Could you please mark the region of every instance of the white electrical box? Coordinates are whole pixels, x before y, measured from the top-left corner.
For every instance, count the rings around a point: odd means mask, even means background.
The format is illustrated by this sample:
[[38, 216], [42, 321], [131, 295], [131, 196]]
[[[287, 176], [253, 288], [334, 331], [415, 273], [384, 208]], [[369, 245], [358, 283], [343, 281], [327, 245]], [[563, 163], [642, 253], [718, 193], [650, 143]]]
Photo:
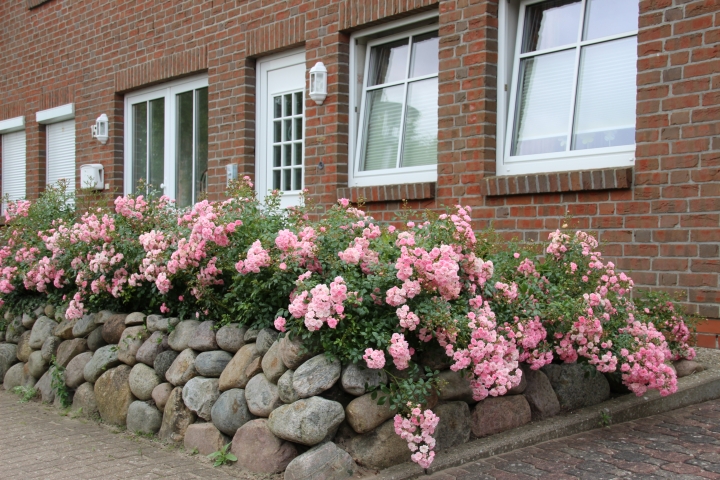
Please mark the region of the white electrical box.
[[81, 166], [81, 182], [80, 186], [84, 189], [103, 190], [105, 185], [104, 178], [104, 169], [102, 164], [86, 164]]
[[227, 165], [226, 166], [226, 185], [230, 185], [231, 182], [237, 180], [238, 178], [238, 165], [236, 164], [229, 164]]

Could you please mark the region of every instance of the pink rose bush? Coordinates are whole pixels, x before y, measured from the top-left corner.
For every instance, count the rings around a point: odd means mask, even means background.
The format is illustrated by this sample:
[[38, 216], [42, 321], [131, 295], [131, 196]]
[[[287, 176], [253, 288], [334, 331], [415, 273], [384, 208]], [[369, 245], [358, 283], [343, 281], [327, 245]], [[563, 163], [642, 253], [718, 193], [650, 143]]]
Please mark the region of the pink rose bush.
[[343, 198], [319, 219], [309, 208], [281, 209], [277, 192], [258, 202], [248, 177], [232, 187], [225, 201], [204, 201], [180, 210], [167, 198], [149, 193], [118, 197], [111, 208], [82, 209], [60, 190], [51, 189], [36, 202], [10, 202], [5, 211], [7, 226], [0, 234], [0, 307], [17, 314], [30, 305], [50, 302], [64, 307], [67, 318], [77, 318], [90, 311], [140, 309], [146, 312], [215, 320], [220, 324], [238, 322], [257, 329], [272, 326], [285, 335], [301, 339], [308, 349], [325, 352], [345, 363], [361, 363], [371, 369], [385, 369], [390, 381], [373, 392], [379, 402], [388, 402], [398, 413], [394, 420], [396, 433], [407, 441], [413, 460], [426, 469], [433, 462], [438, 417], [426, 407], [428, 398], [442, 386], [435, 371], [422, 366], [427, 355], [441, 355], [452, 370], [467, 376], [476, 400], [503, 395], [522, 381], [522, 363], [535, 370], [551, 363], [583, 363], [623, 383], [638, 396], [653, 388], [665, 396], [677, 390], [677, 379], [668, 361], [693, 357], [692, 324], [679, 307], [661, 294], [634, 295], [633, 280], [600, 255], [596, 238], [586, 232], [554, 231], [544, 246], [491, 241], [492, 235], [477, 236], [472, 227], [470, 207], [456, 206], [439, 215], [431, 213], [410, 221], [407, 217], [393, 225], [379, 222]]

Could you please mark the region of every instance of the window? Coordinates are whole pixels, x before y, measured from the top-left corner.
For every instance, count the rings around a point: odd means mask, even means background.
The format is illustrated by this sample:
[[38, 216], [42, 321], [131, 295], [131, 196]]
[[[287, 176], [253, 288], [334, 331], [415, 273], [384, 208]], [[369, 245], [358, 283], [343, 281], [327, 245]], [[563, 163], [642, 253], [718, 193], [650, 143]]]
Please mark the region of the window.
[[75, 192], [76, 180], [75, 134], [75, 115], [74, 104], [70, 103], [49, 109], [36, 112], [36, 122], [46, 125], [46, 185], [53, 185], [65, 180], [67, 187], [67, 193]]
[[[506, 0], [501, 3], [501, 24], [511, 30], [500, 38], [502, 45], [499, 74], [503, 87], [498, 104], [500, 109], [507, 108], [498, 119], [506, 129], [498, 128], [499, 143], [498, 174], [517, 174], [602, 168], [630, 165], [634, 160], [635, 143], [638, 0], [556, 0], [548, 1], [526, 0], [515, 2]], [[515, 51], [511, 58], [508, 51]]]
[[125, 193], [136, 192], [142, 183], [160, 191], [174, 200], [179, 207], [189, 206], [197, 202], [201, 194], [207, 191], [208, 159], [208, 97], [207, 76], [171, 82], [127, 95], [125, 99], [125, 153]]
[[358, 78], [357, 85], [351, 85], [351, 108], [354, 114], [351, 119], [352, 142], [350, 186], [364, 186], [431, 181], [436, 181], [437, 175], [438, 114], [438, 54], [439, 40], [435, 12], [417, 17], [382, 28], [363, 32], [353, 36], [351, 56], [351, 78]]
[[2, 190], [1, 194], [3, 198], [2, 211], [7, 207], [4, 203], [6, 195], [9, 200], [15, 200], [24, 199], [26, 195], [26, 134], [24, 128], [24, 117], [15, 117], [15, 118], [3, 121], [0, 121], [0, 140], [2, 143]]

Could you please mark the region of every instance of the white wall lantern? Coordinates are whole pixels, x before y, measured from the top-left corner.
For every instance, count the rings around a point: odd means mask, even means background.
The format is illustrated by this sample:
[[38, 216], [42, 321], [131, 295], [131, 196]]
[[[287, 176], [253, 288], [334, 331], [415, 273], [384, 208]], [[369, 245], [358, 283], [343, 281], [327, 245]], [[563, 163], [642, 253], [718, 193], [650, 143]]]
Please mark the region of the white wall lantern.
[[322, 62], [317, 62], [310, 70], [310, 98], [315, 101], [317, 105], [321, 105], [327, 97], [327, 70]]
[[108, 132], [109, 122], [108, 118], [106, 114], [102, 114], [96, 119], [96, 124], [91, 127], [92, 134], [93, 138], [97, 138], [104, 146], [109, 138]]

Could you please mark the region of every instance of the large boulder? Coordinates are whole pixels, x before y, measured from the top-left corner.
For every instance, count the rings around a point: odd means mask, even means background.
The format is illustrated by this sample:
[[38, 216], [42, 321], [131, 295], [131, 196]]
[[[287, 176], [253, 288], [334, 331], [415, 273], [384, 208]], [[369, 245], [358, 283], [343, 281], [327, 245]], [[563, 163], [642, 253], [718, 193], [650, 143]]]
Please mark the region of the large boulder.
[[117, 350], [115, 345], [108, 345], [97, 350], [93, 355], [90, 361], [85, 365], [84, 372], [84, 377], [87, 382], [95, 383], [100, 376], [107, 370], [121, 364], [117, 357]]
[[154, 369], [161, 379], [166, 379], [166, 373], [172, 365], [179, 355], [179, 353], [172, 350], [168, 350], [158, 354], [155, 359], [153, 365]]
[[23, 362], [27, 362], [31, 353], [33, 352], [33, 349], [30, 347], [29, 342], [31, 331], [27, 331], [22, 334], [18, 340], [17, 345], [16, 354], [19, 361]]
[[135, 358], [137, 362], [140, 362], [152, 367], [158, 354], [171, 348], [170, 347], [168, 341], [168, 335], [156, 330], [143, 343], [136, 353]]
[[9, 368], [4, 377], [3, 387], [7, 392], [18, 386], [33, 387], [37, 380], [31, 375], [26, 366], [26, 364], [18, 363]]
[[85, 366], [89, 363], [93, 356], [93, 352], [85, 352], [76, 356], [70, 361], [65, 369], [64, 376], [66, 386], [72, 389], [76, 388], [85, 382], [84, 372]]
[[159, 315], [150, 315], [146, 317], [146, 324], [148, 331], [153, 332], [160, 332], [167, 333], [171, 327], [174, 328], [178, 324], [180, 320], [176, 317], [170, 318], [166, 318]]
[[170, 333], [168, 341], [172, 349], [176, 351], [182, 351], [189, 348], [189, 344], [194, 335], [196, 329], [200, 324], [200, 322], [196, 320], [186, 320], [177, 324], [172, 332]]
[[146, 401], [151, 399], [154, 388], [161, 383], [161, 379], [153, 369], [142, 363], [138, 363], [132, 367], [129, 378], [129, 382], [130, 388], [134, 396], [139, 400]]
[[255, 360], [260, 358], [260, 355], [255, 348], [255, 344], [245, 344], [233, 357], [220, 376], [219, 383], [219, 387], [221, 391], [228, 390], [232, 388], [244, 388], [247, 384], [250, 378], [246, 374], [247, 367]]
[[560, 405], [557, 397], [546, 375], [541, 370], [533, 370], [523, 366], [523, 375], [527, 380], [527, 385], [523, 395], [528, 402], [531, 409], [532, 420], [537, 421], [557, 415], [560, 411]]
[[126, 314], [111, 314], [104, 318], [104, 321], [102, 329], [102, 336], [107, 344], [118, 344], [121, 338], [122, 334], [126, 327], [125, 322]]
[[214, 378], [194, 377], [185, 384], [182, 391], [182, 398], [187, 407], [201, 418], [207, 421], [211, 421], [211, 409], [221, 393], [218, 388], [218, 380]]
[[107, 345], [102, 335], [103, 329], [101, 328], [97, 328], [93, 330], [87, 338], [87, 346], [89, 350], [93, 352], [106, 345]]
[[696, 373], [703, 371], [705, 367], [699, 363], [691, 360], [681, 359], [673, 362], [673, 368], [675, 369], [678, 379]]
[[95, 383], [94, 389], [95, 397], [100, 415], [104, 422], [117, 425], [126, 425], [128, 410], [129, 406], [135, 399], [130, 389], [129, 382], [129, 378], [131, 367], [126, 365], [121, 365], [113, 369], [108, 370], [99, 377]]
[[206, 456], [221, 449], [232, 440], [223, 434], [211, 423], [198, 423], [190, 425], [186, 431], [184, 438], [184, 444], [185, 450], [189, 452], [196, 451], [198, 454]]
[[200, 353], [195, 360], [195, 367], [199, 374], [203, 376], [217, 378], [221, 375], [225, 368], [232, 359], [232, 355], [226, 351], [220, 350], [210, 351]]
[[286, 440], [310, 446], [315, 445], [334, 434], [340, 424], [345, 418], [345, 413], [341, 404], [321, 397], [312, 397], [303, 399], [289, 405], [283, 405], [271, 412], [268, 422], [269, 429], [277, 436]]
[[144, 326], [130, 326], [123, 331], [120, 341], [118, 344], [118, 359], [125, 364], [132, 366], [137, 363], [136, 354], [145, 341], [150, 336]]
[[5, 339], [6, 342], [16, 344], [19, 342], [21, 336], [26, 330], [22, 323], [22, 317], [17, 316], [9, 323], [6, 330]]
[[32, 328], [29, 343], [30, 347], [36, 350], [40, 349], [47, 338], [52, 335], [57, 323], [48, 317], [42, 316], [35, 322]]
[[314, 356], [314, 353], [306, 349], [304, 345], [298, 337], [292, 340], [286, 335], [280, 341], [280, 355], [285, 365], [290, 369], [296, 370], [300, 365]]
[[258, 335], [256, 341], [256, 349], [261, 355], [265, 355], [268, 351], [272, 345], [277, 339], [280, 333], [276, 330], [271, 328], [264, 328], [258, 332]]
[[196, 416], [185, 404], [182, 397], [182, 387], [176, 387], [170, 394], [165, 405], [162, 423], [158, 436], [161, 440], [176, 443], [182, 442], [186, 431], [189, 425], [195, 422]]
[[340, 448], [332, 442], [328, 442], [314, 447], [291, 461], [286, 468], [284, 476], [284, 480], [344, 480], [352, 477], [355, 473], [357, 467], [349, 454]]
[[[523, 395], [512, 395], [510, 396], [488, 397], [477, 404], [474, 408], [472, 414], [472, 421], [471, 425], [473, 434], [477, 437], [481, 437], [498, 433], [521, 426], [531, 421], [532, 417], [530, 406], [528, 402]], [[439, 416], [440, 412], [436, 412]]]
[[71, 359], [83, 352], [87, 351], [87, 341], [84, 339], [65, 340], [59, 345], [56, 356], [56, 364], [66, 368]]
[[38, 379], [47, 371], [49, 367], [49, 363], [45, 361], [42, 357], [41, 351], [33, 351], [29, 357], [27, 364], [27, 368], [30, 373], [34, 378]]
[[610, 386], [605, 376], [592, 367], [588, 367], [581, 364], [574, 363], [570, 364], [550, 364], [542, 368], [558, 398], [562, 410], [568, 411], [598, 404], [609, 398], [610, 394]]
[[41, 376], [35, 385], [35, 387], [40, 395], [41, 401], [48, 404], [52, 403], [55, 399], [55, 392], [52, 386], [52, 380], [49, 370]]
[[264, 374], [260, 374], [251, 378], [245, 389], [245, 395], [248, 407], [251, 413], [259, 417], [268, 417], [272, 411], [282, 405], [283, 403], [279, 396], [278, 387], [267, 379]]
[[170, 383], [166, 382], [158, 385], [153, 389], [152, 394], [152, 398], [156, 405], [160, 410], [163, 410], [172, 391], [174, 387]]
[[195, 361], [197, 354], [192, 349], [188, 348], [181, 352], [173, 362], [169, 369], [165, 373], [166, 380], [176, 386], [182, 386], [198, 374], [195, 368]]
[[37, 315], [33, 314], [23, 313], [21, 317], [22, 318], [21, 322], [24, 328], [31, 329], [38, 317]]
[[237, 352], [244, 344], [245, 346], [244, 336], [247, 330], [245, 327], [241, 327], [237, 324], [231, 324], [221, 327], [216, 333], [216, 340], [219, 348], [233, 354]]
[[299, 394], [295, 390], [293, 386], [293, 380], [294, 370], [287, 370], [280, 378], [277, 383], [278, 387], [278, 391], [280, 399], [285, 403], [289, 404], [294, 402], [300, 399]]
[[372, 399], [372, 393], [368, 393], [351, 401], [347, 406], [345, 411], [347, 421], [354, 431], [361, 434], [369, 432], [373, 430], [395, 415], [397, 411], [390, 409], [388, 397], [383, 404], [379, 406], [378, 401], [383, 395], [381, 392], [376, 399]]
[[470, 427], [471, 421], [470, 412], [470, 408], [466, 402], [449, 402], [447, 403], [442, 403], [433, 409], [434, 412], [440, 419], [433, 435], [437, 443], [436, 450], [444, 450], [461, 445], [470, 439]]
[[5, 375], [12, 365], [14, 365], [18, 361], [17, 356], [17, 345], [6, 343], [0, 343], [0, 380], [4, 379]]
[[134, 326], [139, 326], [144, 324], [146, 316], [143, 312], [133, 312], [128, 315], [125, 319], [125, 324], [127, 327]]
[[58, 349], [63, 340], [55, 336], [51, 336], [46, 339], [41, 348], [42, 358], [47, 362], [51, 362], [53, 356], [56, 356]]
[[204, 321], [195, 328], [192, 338], [189, 339], [188, 347], [201, 352], [216, 350], [218, 349], [218, 345], [216, 341], [216, 334], [214, 328], [215, 323], [211, 321]]
[[95, 322], [95, 316], [86, 314], [81, 318], [77, 320], [73, 327], [72, 331], [74, 338], [84, 338], [88, 336], [91, 332], [98, 328], [98, 326]]
[[236, 433], [237, 429], [249, 421], [255, 418], [249, 411], [245, 395], [244, 389], [231, 389], [222, 393], [215, 402], [211, 410], [211, 415], [212, 423], [222, 432], [227, 435], [232, 436]]
[[375, 469], [383, 469], [398, 464], [410, 461], [411, 452], [408, 448], [407, 442], [401, 438], [395, 433], [393, 420], [388, 420], [379, 427], [372, 431], [363, 435], [358, 435], [348, 440], [345, 445], [346, 449], [353, 459], [359, 464], [363, 466]]
[[281, 473], [287, 466], [297, 455], [297, 450], [294, 445], [275, 436], [268, 427], [268, 419], [256, 419], [248, 422], [238, 429], [233, 438], [231, 451], [238, 458], [237, 465], [253, 472], [264, 473]]
[[301, 398], [305, 398], [314, 396], [332, 387], [340, 377], [341, 373], [341, 362], [336, 358], [331, 360], [323, 353], [312, 358], [301, 365], [296, 369], [293, 378], [293, 386]]
[[341, 379], [341, 385], [344, 391], [355, 396], [360, 396], [366, 394], [366, 385], [369, 387], [375, 387], [386, 384], [388, 380], [387, 375], [384, 370], [371, 369], [359, 364], [349, 364], [343, 369]]
[[277, 383], [280, 377], [288, 370], [281, 358], [280, 353], [279, 342], [276, 340], [262, 358], [261, 367], [266, 378], [273, 383]]
[[100, 416], [94, 392], [94, 387], [92, 383], [87, 382], [82, 384], [76, 389], [73, 397], [73, 401], [71, 409], [74, 412], [79, 412], [84, 415], [90, 417]]
[[455, 372], [451, 370], [441, 371], [438, 377], [442, 384], [440, 391], [438, 392], [438, 396], [441, 401], [461, 400], [469, 403], [474, 403], [472, 389], [470, 385], [470, 380], [468, 376], [464, 375], [460, 372]]
[[163, 414], [156, 408], [143, 401], [134, 401], [129, 406], [127, 414], [127, 430], [134, 433], [147, 434], [154, 434], [158, 432], [161, 426]]
[[255, 343], [259, 334], [260, 330], [256, 329], [248, 329], [245, 334], [244, 337], [244, 342], [247, 343]]

